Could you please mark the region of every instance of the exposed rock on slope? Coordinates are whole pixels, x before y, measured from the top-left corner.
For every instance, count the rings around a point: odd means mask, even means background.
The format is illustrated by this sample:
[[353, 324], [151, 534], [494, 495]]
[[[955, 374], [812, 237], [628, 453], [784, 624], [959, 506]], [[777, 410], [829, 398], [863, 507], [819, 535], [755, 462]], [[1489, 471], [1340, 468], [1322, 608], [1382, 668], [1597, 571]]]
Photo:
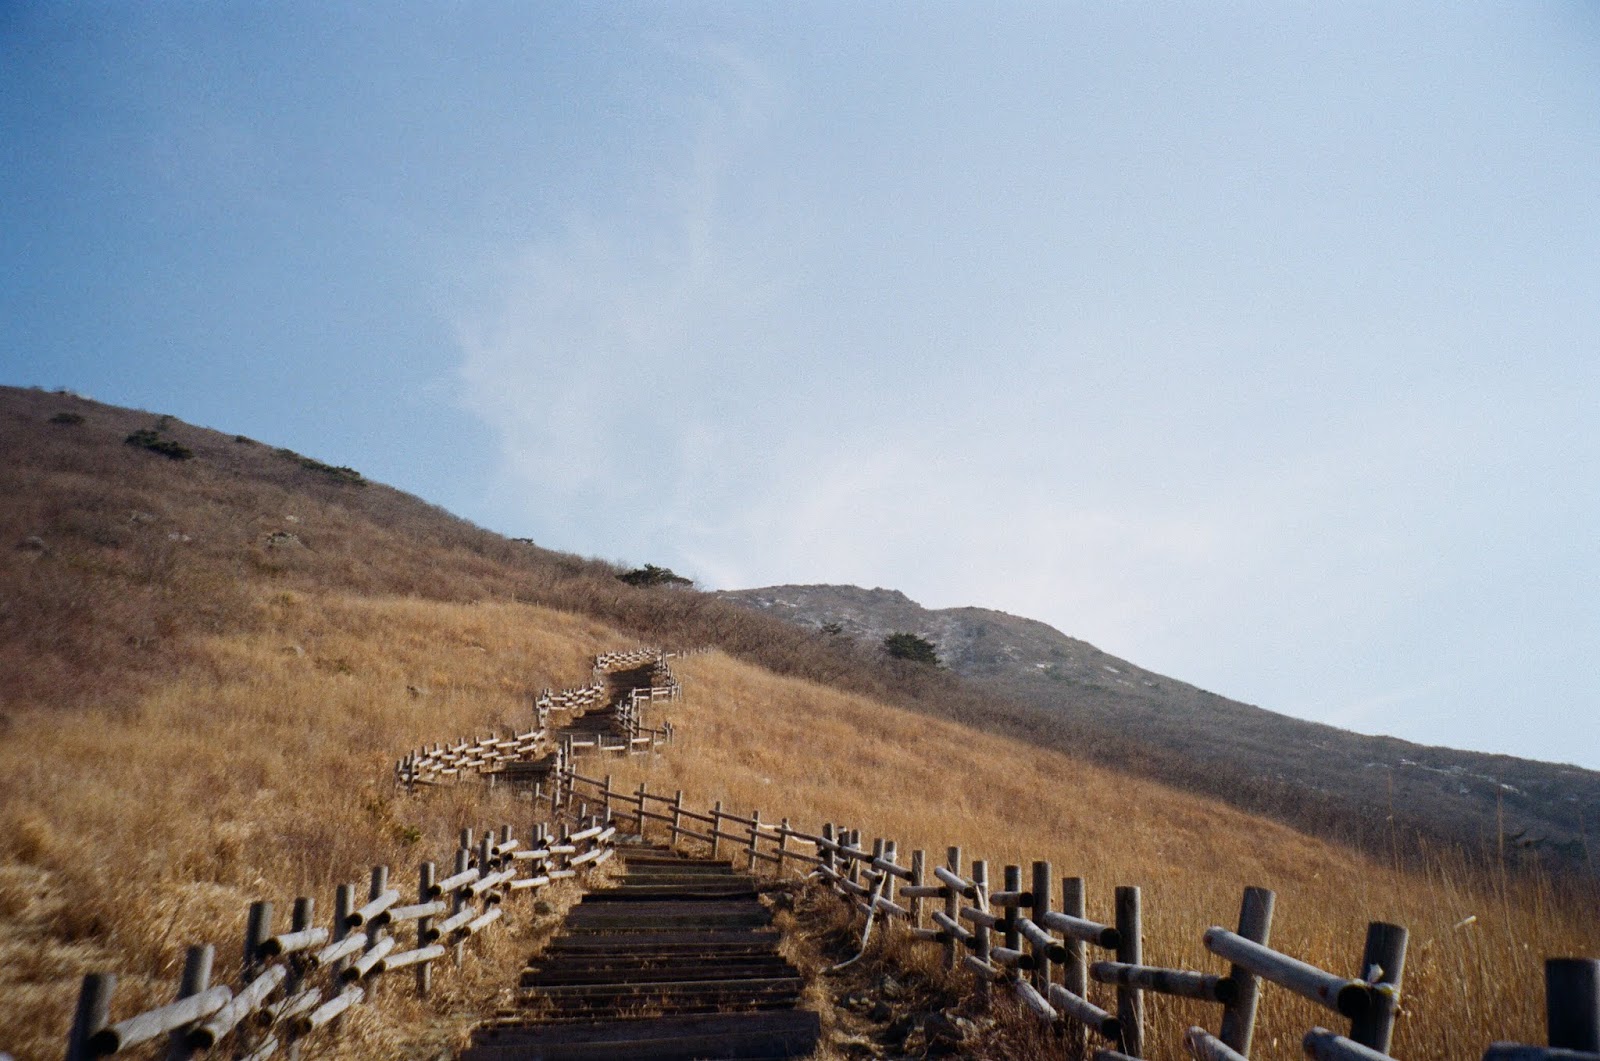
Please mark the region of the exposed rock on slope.
[[1414, 744], [1393, 738], [1363, 735], [1292, 718], [1228, 699], [1104, 653], [1041, 622], [979, 607], [927, 610], [898, 591], [833, 585], [785, 586], [722, 592], [720, 597], [818, 631], [835, 623], [841, 637], [872, 645], [894, 632], [914, 633], [935, 643], [941, 659], [957, 675], [1047, 714], [1052, 725], [1070, 730], [1065, 743], [1100, 759], [1304, 823], [1320, 814], [1344, 821], [1336, 829], [1370, 847], [1395, 821], [1440, 835], [1565, 865], [1593, 865], [1586, 836], [1600, 819], [1600, 774], [1575, 767]]

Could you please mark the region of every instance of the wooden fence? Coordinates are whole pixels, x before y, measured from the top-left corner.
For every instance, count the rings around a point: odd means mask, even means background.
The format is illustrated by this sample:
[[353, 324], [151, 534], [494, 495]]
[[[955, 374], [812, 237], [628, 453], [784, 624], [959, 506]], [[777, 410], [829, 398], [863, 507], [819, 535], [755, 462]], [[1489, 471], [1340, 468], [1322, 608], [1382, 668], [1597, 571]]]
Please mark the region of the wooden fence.
[[243, 947], [244, 961], [236, 986], [210, 984], [215, 948], [210, 944], [189, 947], [174, 1002], [112, 1022], [113, 974], [93, 973], [84, 979], [66, 1053], [67, 1061], [89, 1061], [165, 1037], [168, 1058], [181, 1061], [225, 1042], [234, 1058], [261, 1061], [280, 1053], [293, 1058], [308, 1038], [331, 1033], [351, 1006], [375, 1000], [383, 974], [412, 969], [416, 994], [429, 994], [435, 965], [448, 957], [459, 967], [471, 940], [502, 921], [509, 900], [600, 865], [612, 856], [615, 826], [597, 821], [579, 822], [575, 832], [563, 823], [553, 836], [542, 823], [522, 842], [508, 825], [474, 843], [470, 829], [462, 833], [450, 875], [439, 879], [434, 862], [421, 862], [409, 904], [383, 865], [372, 868], [366, 901], [357, 906], [355, 885], [337, 887], [330, 923], [315, 927], [313, 898], [296, 898], [289, 927], [273, 932], [273, 905], [264, 901], [250, 905]]
[[[413, 969], [416, 994], [429, 994], [435, 965], [448, 957], [453, 968], [464, 962], [469, 941], [502, 921], [509, 899], [579, 875], [613, 857], [614, 825], [579, 815], [576, 829], [554, 817], [556, 832], [541, 822], [523, 842], [508, 825], [473, 842], [471, 830], [462, 832], [450, 875], [440, 879], [434, 862], [420, 863], [412, 904], [391, 883], [387, 865], [372, 868], [366, 902], [358, 906], [354, 884], [336, 888], [331, 922], [315, 927], [313, 898], [296, 898], [287, 931], [273, 933], [273, 904], [262, 900], [249, 907], [241, 970], [236, 987], [209, 983], [215, 948], [211, 943], [189, 947], [174, 1002], [112, 1022], [114, 974], [98, 973], [85, 976], [68, 1042], [67, 1061], [109, 1056], [164, 1037], [168, 1058], [180, 1061], [225, 1042], [234, 1058], [258, 1061], [280, 1054], [295, 1058], [309, 1038], [335, 1030], [350, 1007], [375, 1000], [383, 974]], [[540, 694], [534, 704], [536, 727], [527, 733], [474, 739], [410, 753], [397, 762], [397, 777], [408, 785], [431, 784], [472, 773], [493, 777], [509, 765], [553, 752], [555, 765], [570, 764], [577, 749], [595, 745], [600, 736], [553, 741], [549, 717], [557, 710], [579, 714], [608, 700], [607, 675], [650, 666], [648, 685], [630, 690], [615, 706], [624, 735], [619, 749], [599, 740], [602, 750], [647, 750], [670, 738], [670, 726], [650, 730], [641, 724], [643, 705], [659, 699], [676, 699], [682, 692], [663, 651], [640, 648], [597, 656], [591, 685]]]
[[[534, 702], [535, 727], [527, 732], [464, 738], [449, 744], [436, 744], [409, 752], [395, 763], [396, 782], [408, 788], [449, 783], [473, 775], [492, 784], [519, 764], [531, 763], [553, 753], [570, 757], [575, 752], [592, 747], [603, 752], [625, 753], [649, 751], [672, 739], [671, 723], [653, 729], [642, 724], [644, 705], [660, 700], [674, 700], [682, 693], [668, 661], [672, 654], [655, 649], [642, 648], [596, 656], [591, 685], [554, 691], [545, 688]], [[632, 689], [615, 707], [616, 735], [596, 733], [570, 736], [558, 743], [551, 725], [552, 712], [567, 712], [576, 717], [607, 701], [609, 689], [607, 674], [641, 668], [651, 666], [650, 685]]]
[[[1118, 887], [1110, 918], [1095, 921], [1087, 915], [1082, 877], [1057, 878], [1049, 861], [1032, 862], [1026, 881], [1020, 865], [1007, 865], [996, 882], [981, 859], [964, 864], [960, 847], [948, 847], [943, 864], [932, 864], [920, 849], [902, 865], [895, 841], [877, 839], [863, 847], [860, 831], [824, 823], [815, 834], [794, 828], [788, 818], [764, 822], [759, 811], [738, 816], [716, 801], [706, 813], [688, 808], [683, 795], [614, 789], [610, 777], [588, 777], [567, 766], [555, 777], [556, 806], [586, 806], [586, 795], [610, 816], [632, 821], [640, 833], [653, 829], [674, 845], [691, 841], [744, 858], [751, 872], [796, 870], [820, 880], [867, 920], [898, 925], [908, 938], [942, 949], [945, 969], [971, 976], [981, 999], [1009, 992], [1039, 1018], [1087, 1044], [1095, 1061], [1124, 1061], [1145, 1056], [1145, 994], [1165, 994], [1209, 1002], [1217, 1007], [1217, 1031], [1191, 1026], [1182, 1045], [1192, 1057], [1206, 1061], [1244, 1061], [1250, 1054], [1257, 1012], [1268, 984], [1323, 1006], [1343, 1030], [1311, 1027], [1301, 1043], [1307, 1056], [1325, 1061], [1386, 1061], [1402, 985], [1407, 938], [1404, 927], [1374, 921], [1359, 949], [1352, 947], [1353, 976], [1320, 969], [1269, 946], [1275, 894], [1266, 888], [1245, 888], [1236, 928], [1209, 927], [1201, 938], [1206, 949], [1230, 966], [1224, 975], [1148, 964], [1143, 953], [1140, 888]], [[1600, 1061], [1600, 960], [1552, 959], [1546, 965], [1549, 1046], [1493, 1043], [1482, 1061]], [[1090, 982], [1113, 989], [1114, 1007], [1106, 1010], [1090, 1000]]]
[[[826, 823], [815, 833], [725, 809], [720, 801], [704, 812], [687, 807], [683, 795], [617, 790], [609, 775], [598, 778], [577, 772], [573, 742], [558, 744], [548, 792], [552, 816], [575, 809], [580, 828], [551, 837], [541, 824], [524, 846], [507, 827], [474, 845], [464, 833], [451, 876], [437, 881], [433, 862], [420, 865], [414, 904], [402, 905], [384, 867], [373, 868], [366, 904], [356, 907], [352, 885], [338, 887], [331, 926], [314, 928], [311, 898], [296, 899], [290, 931], [273, 935], [271, 903], [251, 905], [238, 989], [208, 984], [213, 947], [191, 947], [175, 1002], [111, 1024], [111, 975], [86, 976], [67, 1050], [67, 1061], [103, 1056], [166, 1035], [175, 1060], [234, 1036], [234, 1057], [260, 1061], [282, 1050], [293, 1057], [304, 1038], [335, 1024], [350, 1006], [372, 999], [382, 973], [414, 968], [418, 994], [429, 992], [433, 965], [450, 953], [459, 965], [467, 941], [500, 919], [505, 900], [606, 861], [619, 817], [676, 845], [691, 842], [744, 857], [751, 872], [800, 872], [825, 884], [871, 926], [881, 920], [910, 939], [941, 949], [946, 970], [970, 977], [980, 998], [1010, 993], [1040, 1019], [1092, 1048], [1094, 1061], [1127, 1061], [1145, 1053], [1144, 1002], [1147, 993], [1175, 995], [1217, 1006], [1217, 1032], [1189, 1027], [1182, 1046], [1200, 1061], [1241, 1061], [1250, 1055], [1257, 1012], [1269, 985], [1321, 1004], [1345, 1029], [1309, 1028], [1301, 1044], [1306, 1055], [1324, 1061], [1386, 1061], [1403, 978], [1407, 935], [1403, 927], [1372, 922], [1348, 976], [1315, 967], [1269, 946], [1275, 895], [1264, 888], [1245, 888], [1236, 928], [1213, 926], [1202, 934], [1205, 948], [1230, 966], [1226, 974], [1162, 967], [1144, 961], [1139, 888], [1118, 887], [1109, 919], [1089, 918], [1083, 878], [1056, 876], [1048, 862], [1005, 866], [997, 883], [982, 860], [964, 863], [960, 847], [948, 847], [942, 866], [916, 850], [903, 865], [895, 841], [878, 839], [863, 847], [860, 831]], [[1484, 1052], [1482, 1061], [1600, 1061], [1600, 960], [1552, 959], [1546, 963], [1548, 1046], [1495, 1043]], [[650, 683], [628, 693], [636, 722], [643, 702], [680, 695], [664, 653], [641, 649], [597, 657], [596, 676], [652, 664]], [[518, 737], [471, 742], [479, 773], [531, 752], [536, 731]], [[468, 766], [470, 749], [461, 745], [400, 760], [447, 777]], [[1091, 981], [1114, 992], [1114, 1011], [1091, 1002]], [[413, 947], [403, 950], [392, 929], [414, 923]]]

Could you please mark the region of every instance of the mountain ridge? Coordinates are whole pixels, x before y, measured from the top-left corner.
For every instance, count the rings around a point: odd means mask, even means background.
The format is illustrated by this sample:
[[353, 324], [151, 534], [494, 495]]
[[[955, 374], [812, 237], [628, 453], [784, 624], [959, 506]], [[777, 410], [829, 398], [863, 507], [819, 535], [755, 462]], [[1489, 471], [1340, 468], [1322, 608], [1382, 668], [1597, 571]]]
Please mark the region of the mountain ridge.
[[[915, 633], [934, 643], [948, 670], [975, 685], [1040, 712], [1056, 726], [1083, 732], [1082, 746], [1092, 757], [1168, 781], [1176, 763], [1186, 760], [1202, 774], [1213, 768], [1243, 769], [1265, 788], [1248, 805], [1271, 811], [1273, 800], [1323, 799], [1336, 803], [1358, 828], [1375, 814], [1380, 831], [1402, 820], [1423, 819], [1446, 824], [1445, 835], [1515, 856], [1536, 854], [1574, 865], [1592, 864], [1586, 825], [1600, 813], [1600, 774], [1577, 766], [1419, 744], [1394, 737], [1361, 734], [1243, 703], [1139, 666], [1037, 620], [979, 606], [927, 609], [896, 589], [819, 584], [718, 591], [715, 596], [827, 635], [827, 629], [862, 646], [879, 644], [891, 632]], [[1142, 758], [1125, 737], [1133, 729], [1155, 754]]]
[[[1367, 738], [1297, 722], [1289, 740], [1278, 716], [1151, 673], [1033, 621], [984, 609], [952, 609], [942, 623], [1006, 626], [946, 641], [973, 677], [890, 659], [872, 638], [832, 637], [783, 615], [686, 587], [628, 586], [618, 565], [548, 550], [476, 527], [423, 500], [313, 458], [151, 412], [105, 405], [67, 393], [0, 387], [0, 446], [14, 459], [0, 466], [0, 542], [10, 541], [0, 572], [0, 724], [36, 708], [130, 707], [147, 691], [192, 664], [205, 637], [253, 627], [262, 620], [253, 594], [343, 591], [448, 602], [515, 601], [576, 613], [652, 643], [714, 646], [773, 671], [1017, 738], [1174, 785], [1366, 851], [1415, 850], [1412, 834], [1492, 851], [1505, 846], [1516, 861], [1591, 867], [1583, 823], [1600, 819], [1600, 774]], [[925, 611], [904, 595], [887, 589], [857, 602], [892, 605], [895, 626], [918, 629]], [[1201, 711], [1220, 724], [1197, 729], [1192, 717]]]

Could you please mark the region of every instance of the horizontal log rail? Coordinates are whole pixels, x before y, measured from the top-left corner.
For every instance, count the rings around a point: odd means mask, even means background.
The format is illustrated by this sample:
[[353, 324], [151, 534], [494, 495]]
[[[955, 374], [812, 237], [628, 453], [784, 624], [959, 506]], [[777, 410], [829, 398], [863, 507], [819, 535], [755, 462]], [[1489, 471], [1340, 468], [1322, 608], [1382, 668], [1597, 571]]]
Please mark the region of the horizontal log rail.
[[1089, 977], [1096, 982], [1228, 1005], [1237, 999], [1239, 984], [1228, 977], [1174, 969], [1102, 961], [1093, 963], [1089, 968]]
[[[272, 903], [258, 902], [251, 906], [239, 987], [208, 984], [213, 946], [193, 946], [175, 1001], [113, 1022], [110, 1017], [116, 976], [101, 972], [85, 976], [67, 1050], [68, 1061], [115, 1055], [164, 1034], [175, 1035], [191, 1049], [209, 1049], [230, 1040], [235, 1056], [265, 1056], [315, 1033], [351, 1007], [371, 1000], [370, 982], [386, 973], [412, 969], [418, 995], [429, 994], [434, 966], [453, 953], [456, 967], [465, 959], [462, 944], [505, 919], [507, 895], [535, 889], [606, 861], [617, 830], [597, 820], [559, 838], [575, 842], [549, 843], [540, 825], [529, 850], [542, 856], [487, 874], [464, 868], [452, 876], [436, 882], [433, 862], [422, 863], [413, 892], [421, 898], [414, 904], [399, 906], [400, 889], [388, 887], [388, 867], [374, 867], [370, 899], [356, 907], [353, 885], [340, 886], [330, 927], [309, 925], [315, 905], [305, 896], [294, 903], [296, 923], [283, 933], [271, 933]], [[501, 828], [499, 844], [487, 836], [474, 848], [470, 831], [464, 831], [455, 858], [457, 866], [520, 846], [508, 826]], [[402, 926], [415, 945], [404, 946], [398, 932]]]
[[[1345, 977], [1316, 968], [1265, 946], [1273, 902], [1270, 891], [1247, 889], [1237, 932], [1213, 926], [1202, 938], [1207, 949], [1231, 966], [1226, 972], [1168, 968], [1143, 962], [1138, 888], [1119, 888], [1112, 923], [1090, 919], [1083, 908], [1083, 882], [1078, 877], [1061, 880], [1058, 904], [1049, 864], [1036, 862], [1030, 887], [1017, 866], [1007, 867], [1003, 886], [990, 889], [978, 862], [966, 876], [956, 848], [948, 865], [935, 865], [919, 850], [903, 865], [889, 840], [864, 844], [858, 831], [826, 823], [815, 833], [716, 804], [703, 810], [685, 805], [684, 795], [617, 790], [610, 776], [594, 778], [571, 771], [570, 760], [557, 770], [555, 785], [570, 807], [581, 785], [608, 816], [630, 822], [641, 834], [657, 829], [673, 844], [704, 843], [715, 856], [728, 847], [755, 866], [810, 875], [848, 901], [851, 910], [893, 926], [910, 940], [944, 948], [946, 969], [970, 972], [984, 992], [1008, 991], [1035, 1017], [1053, 1025], [1085, 1028], [1113, 1046], [1094, 1055], [1107, 1061], [1144, 1056], [1144, 994], [1170, 995], [1218, 1005], [1219, 1033], [1193, 1028], [1183, 1044], [1192, 1057], [1248, 1057], [1261, 983], [1302, 995], [1350, 1019], [1348, 1035], [1319, 1029], [1307, 1034], [1305, 1050], [1311, 1057], [1385, 1058], [1398, 1005], [1406, 935], [1398, 926], [1373, 923], [1356, 967], [1361, 977]], [[1556, 1061], [1584, 1040], [1553, 1035], [1550, 1048], [1495, 1044], [1485, 1061], [1539, 1056]], [[1582, 1010], [1591, 996], [1567, 990], [1562, 1005]], [[1088, 961], [1086, 947], [1105, 950], [1116, 960]], [[1103, 1006], [1091, 999], [1091, 985], [1110, 994]], [[1584, 1061], [1600, 1061], [1599, 1051]]]
[[[682, 692], [667, 660], [674, 654], [646, 648], [622, 653], [608, 653], [595, 657], [591, 684], [554, 692], [547, 688], [532, 700], [536, 725], [530, 730], [505, 736], [498, 732], [420, 748], [395, 761], [396, 782], [409, 789], [446, 783], [468, 776], [482, 777], [491, 783], [502, 777], [511, 778], [517, 767], [540, 762], [565, 747], [568, 752], [587, 749], [626, 754], [652, 751], [672, 740], [671, 722], [655, 727], [643, 726], [641, 705], [679, 698]], [[629, 690], [609, 704], [617, 733], [563, 737], [549, 722], [553, 712], [564, 712], [575, 718], [607, 704], [610, 688], [607, 678], [612, 673], [651, 666], [651, 686]]]
[[[959, 847], [939, 866], [919, 850], [903, 865], [891, 840], [863, 844], [860, 831], [825, 822], [817, 833], [715, 805], [705, 812], [686, 806], [682, 793], [627, 792], [573, 769], [577, 749], [651, 750], [671, 739], [670, 722], [655, 730], [641, 725], [640, 706], [682, 695], [666, 661], [676, 654], [637, 649], [595, 657], [593, 684], [535, 698], [536, 726], [526, 732], [471, 738], [410, 753], [396, 764], [397, 777], [412, 789], [475, 774], [491, 778], [548, 754], [551, 815], [571, 812], [579, 827], [551, 836], [543, 825], [524, 843], [506, 827], [475, 845], [464, 833], [452, 874], [437, 880], [432, 862], [419, 869], [415, 903], [405, 904], [377, 866], [365, 902], [355, 902], [353, 886], [340, 886], [331, 927], [312, 927], [310, 899], [297, 900], [290, 931], [271, 933], [271, 903], [253, 904], [238, 988], [208, 983], [212, 947], [193, 947], [174, 1002], [111, 1022], [112, 974], [85, 976], [66, 1061], [88, 1061], [170, 1033], [197, 1050], [233, 1039], [232, 1057], [261, 1060], [292, 1049], [355, 1005], [371, 1001], [371, 985], [388, 972], [412, 969], [418, 995], [429, 994], [434, 967], [450, 955], [459, 966], [472, 939], [506, 920], [508, 897], [573, 877], [610, 859], [619, 821], [666, 834], [670, 844], [698, 842], [717, 854], [725, 844], [755, 867], [807, 875], [841, 896], [852, 910], [913, 942], [943, 948], [945, 969], [973, 976], [981, 1000], [1005, 991], [1041, 1023], [1088, 1030], [1110, 1046], [1092, 1051], [1096, 1061], [1144, 1057], [1144, 993], [1173, 995], [1219, 1006], [1217, 1033], [1191, 1026], [1182, 1045], [1192, 1058], [1247, 1059], [1263, 983], [1302, 996], [1350, 1019], [1348, 1033], [1313, 1027], [1301, 1043], [1306, 1056], [1341, 1061], [1393, 1061], [1387, 1052], [1400, 993], [1407, 935], [1399, 926], [1372, 923], [1353, 978], [1322, 970], [1267, 946], [1274, 897], [1263, 889], [1247, 888], [1237, 931], [1213, 925], [1201, 937], [1206, 950], [1230, 966], [1225, 973], [1168, 968], [1143, 962], [1138, 888], [1118, 888], [1112, 924], [1087, 917], [1082, 878], [1055, 880], [1049, 863], [1035, 862], [1029, 887], [1019, 866], [1006, 866], [1002, 887], [991, 888], [983, 861], [964, 873]], [[1552, 959], [1546, 965], [1549, 1046], [1497, 1042], [1486, 1049], [1483, 1061], [1600, 1061], [1600, 960]], [[555, 740], [548, 719], [554, 710], [579, 712], [606, 700], [607, 674], [650, 666], [650, 686], [630, 690], [613, 703], [627, 730], [610, 745], [598, 736]], [[585, 787], [600, 813], [592, 818], [576, 794]], [[1087, 960], [1090, 945], [1113, 953], [1116, 960]], [[415, 943], [405, 947], [395, 932], [404, 930]]]
[[1276, 951], [1223, 928], [1215, 926], [1206, 930], [1202, 940], [1207, 949], [1258, 976], [1348, 1017], [1364, 1015], [1370, 1004], [1372, 988], [1362, 980], [1339, 977]]
[[[981, 862], [965, 875], [958, 849], [951, 849], [949, 865], [932, 865], [924, 851], [914, 851], [909, 865], [902, 863], [889, 840], [864, 844], [858, 831], [827, 823], [815, 834], [716, 804], [705, 810], [687, 807], [682, 794], [618, 791], [609, 777], [597, 780], [572, 776], [571, 783], [590, 787], [608, 814], [631, 821], [643, 832], [658, 828], [672, 844], [700, 843], [717, 852], [728, 847], [755, 865], [807, 875], [842, 897], [852, 911], [890, 925], [910, 941], [945, 948], [946, 968], [973, 977], [979, 993], [1009, 992], [1034, 1018], [1057, 1027], [1085, 1029], [1108, 1045], [1091, 1052], [1098, 1061], [1144, 1057], [1144, 994], [1155, 993], [1215, 1004], [1219, 1032], [1191, 1027], [1182, 1045], [1192, 1058], [1247, 1058], [1261, 982], [1313, 1000], [1352, 1021], [1346, 1033], [1313, 1028], [1303, 1041], [1307, 1057], [1389, 1061], [1388, 1048], [1404, 964], [1405, 932], [1395, 926], [1373, 923], [1356, 965], [1370, 979], [1338, 976], [1271, 949], [1263, 941], [1270, 922], [1271, 892], [1247, 888], [1238, 932], [1213, 926], [1203, 934], [1203, 944], [1230, 969], [1211, 971], [1170, 968], [1143, 962], [1138, 888], [1118, 888], [1114, 922], [1106, 924], [1086, 916], [1081, 878], [1063, 878], [1058, 895], [1049, 863], [1035, 862], [1032, 886], [1025, 888], [1020, 866], [1006, 866], [1005, 887], [988, 890]], [[1550, 1048], [1495, 1043], [1483, 1061], [1600, 1061], [1600, 1051], [1582, 1052], [1553, 1038]], [[1562, 989], [1562, 1005], [1582, 1010], [1593, 996], [1581, 989]], [[1112, 953], [1116, 960], [1087, 960], [1088, 946]], [[795, 841], [813, 847], [815, 855], [794, 849]]]

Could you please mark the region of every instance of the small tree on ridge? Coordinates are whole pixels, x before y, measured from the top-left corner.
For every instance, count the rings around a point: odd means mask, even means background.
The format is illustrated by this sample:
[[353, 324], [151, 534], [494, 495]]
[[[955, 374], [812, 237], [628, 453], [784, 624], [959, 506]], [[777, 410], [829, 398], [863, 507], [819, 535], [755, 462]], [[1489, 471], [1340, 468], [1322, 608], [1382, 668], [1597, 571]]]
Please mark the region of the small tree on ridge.
[[915, 634], [902, 632], [889, 634], [883, 641], [883, 648], [890, 657], [938, 667], [940, 663], [935, 644]]

